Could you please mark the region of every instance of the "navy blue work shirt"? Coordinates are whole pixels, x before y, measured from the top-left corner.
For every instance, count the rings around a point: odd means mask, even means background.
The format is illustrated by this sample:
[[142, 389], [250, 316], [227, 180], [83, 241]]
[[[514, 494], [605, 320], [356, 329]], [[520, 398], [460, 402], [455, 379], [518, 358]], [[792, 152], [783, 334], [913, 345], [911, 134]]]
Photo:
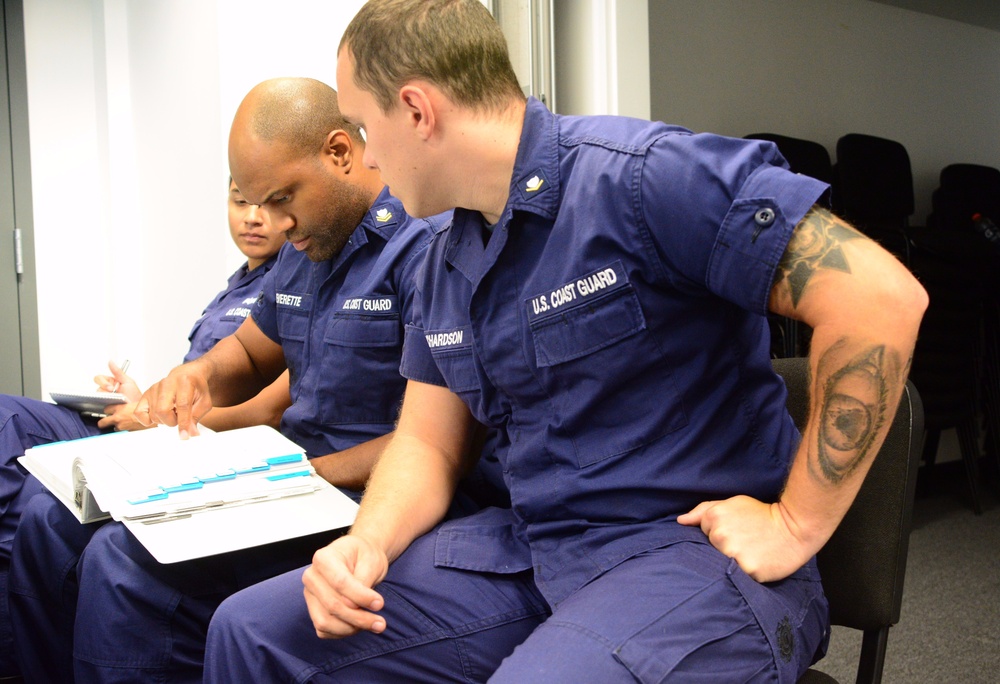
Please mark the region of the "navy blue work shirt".
[[766, 501], [777, 499], [800, 436], [785, 409], [785, 386], [771, 369], [766, 313], [776, 268], [795, 226], [827, 188], [820, 181], [790, 173], [773, 143], [691, 133], [681, 128], [620, 117], [566, 117], [554, 115], [533, 98], [528, 103], [507, 205], [498, 223], [488, 230], [479, 213], [456, 209], [453, 224], [433, 239], [418, 286], [419, 320], [408, 331], [402, 371], [410, 379], [447, 386], [464, 400], [478, 420], [498, 429], [497, 453], [512, 500], [511, 511], [491, 510], [445, 524], [438, 534], [438, 564], [504, 573], [533, 567], [538, 587], [553, 605], [593, 578], [638, 553], [703, 533], [669, 522], [702, 501], [744, 494]]
[[310, 458], [338, 452], [392, 431], [398, 415], [405, 382], [399, 372], [403, 340], [403, 327], [411, 318], [414, 273], [421, 262], [431, 236], [450, 218], [450, 213], [424, 220], [411, 218], [404, 211], [401, 203], [384, 189], [340, 253], [334, 259], [316, 263], [287, 243], [279, 253], [278, 263], [263, 281], [263, 292], [252, 308], [253, 319], [265, 335], [282, 346], [290, 377], [291, 406], [284, 412], [280, 431], [305, 449]]
[[250, 313], [250, 307], [256, 302], [261, 290], [261, 281], [277, 261], [277, 254], [251, 271], [246, 262], [229, 277], [226, 288], [219, 292], [204, 310], [188, 334], [189, 349], [183, 360], [186, 363], [199, 357], [215, 346], [218, 341], [234, 333]]

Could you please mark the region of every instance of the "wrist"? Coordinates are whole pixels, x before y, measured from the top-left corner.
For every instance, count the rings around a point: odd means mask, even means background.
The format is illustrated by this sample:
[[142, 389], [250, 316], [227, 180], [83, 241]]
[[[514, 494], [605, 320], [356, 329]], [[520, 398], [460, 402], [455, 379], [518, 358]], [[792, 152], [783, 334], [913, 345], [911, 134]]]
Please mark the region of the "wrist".
[[795, 505], [795, 501], [783, 496], [773, 506], [780, 517], [789, 535], [808, 557], [816, 554], [829, 539], [837, 525], [837, 521], [830, 516], [808, 508]]

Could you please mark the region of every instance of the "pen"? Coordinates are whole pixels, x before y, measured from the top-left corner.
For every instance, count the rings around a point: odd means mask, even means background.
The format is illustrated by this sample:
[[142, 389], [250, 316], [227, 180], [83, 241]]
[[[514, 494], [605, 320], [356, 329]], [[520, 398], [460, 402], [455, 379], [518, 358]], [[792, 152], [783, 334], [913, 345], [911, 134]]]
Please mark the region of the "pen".
[[[120, 365], [121, 373], [124, 375], [127, 371], [131, 362], [127, 359]], [[112, 392], [118, 392], [121, 384], [120, 382], [116, 381], [113, 387]]]

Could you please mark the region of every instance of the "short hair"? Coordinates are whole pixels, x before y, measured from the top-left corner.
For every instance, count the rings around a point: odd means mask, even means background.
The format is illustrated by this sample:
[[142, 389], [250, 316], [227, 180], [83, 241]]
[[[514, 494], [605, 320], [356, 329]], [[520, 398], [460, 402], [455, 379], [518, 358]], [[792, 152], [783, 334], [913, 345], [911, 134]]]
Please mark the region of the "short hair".
[[508, 106], [513, 98], [522, 102], [525, 98], [511, 64], [506, 41], [498, 24], [480, 0], [369, 0], [354, 17], [341, 38], [339, 51], [346, 46], [354, 61], [354, 80], [359, 88], [372, 94], [383, 114], [393, 107], [399, 88], [413, 79], [425, 80], [438, 87], [456, 103], [480, 111], [499, 111]]
[[294, 151], [303, 155], [315, 153], [321, 148], [328, 134], [334, 130], [343, 129], [356, 144], [363, 145], [364, 140], [357, 126], [345, 119], [340, 111], [336, 91], [325, 83], [311, 78], [280, 78], [264, 82], [256, 87], [258, 97], [250, 115], [250, 129], [255, 136], [265, 141], [279, 141], [290, 146]]

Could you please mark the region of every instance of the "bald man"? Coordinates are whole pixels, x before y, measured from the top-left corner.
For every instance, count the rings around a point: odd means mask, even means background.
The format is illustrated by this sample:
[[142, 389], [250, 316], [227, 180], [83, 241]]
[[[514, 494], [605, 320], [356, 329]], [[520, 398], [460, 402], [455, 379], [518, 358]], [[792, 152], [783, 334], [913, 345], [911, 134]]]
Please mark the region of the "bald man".
[[[399, 369], [405, 323], [409, 322], [412, 294], [410, 283], [430, 239], [449, 216], [412, 220], [383, 185], [377, 172], [360, 164], [364, 143], [358, 129], [340, 117], [336, 91], [312, 79], [277, 79], [258, 84], [244, 99], [234, 117], [228, 146], [232, 177], [247, 200], [261, 208], [288, 240], [245, 324], [202, 357], [178, 367], [144, 394], [136, 408], [136, 418], [145, 424], [166, 423], [193, 437], [198, 423], [213, 407], [240, 403], [289, 368], [292, 405], [284, 413], [280, 430], [307, 450], [318, 473], [356, 498], [395, 421], [404, 385]], [[34, 681], [200, 681], [205, 636], [213, 610], [226, 596], [263, 579], [307, 564], [313, 552], [337, 536], [334, 532], [171, 565], [159, 565], [120, 523], [109, 523], [94, 534], [78, 562], [79, 600], [50, 596], [48, 605], [59, 618], [27, 627], [29, 647], [20, 648], [24, 675]]]

